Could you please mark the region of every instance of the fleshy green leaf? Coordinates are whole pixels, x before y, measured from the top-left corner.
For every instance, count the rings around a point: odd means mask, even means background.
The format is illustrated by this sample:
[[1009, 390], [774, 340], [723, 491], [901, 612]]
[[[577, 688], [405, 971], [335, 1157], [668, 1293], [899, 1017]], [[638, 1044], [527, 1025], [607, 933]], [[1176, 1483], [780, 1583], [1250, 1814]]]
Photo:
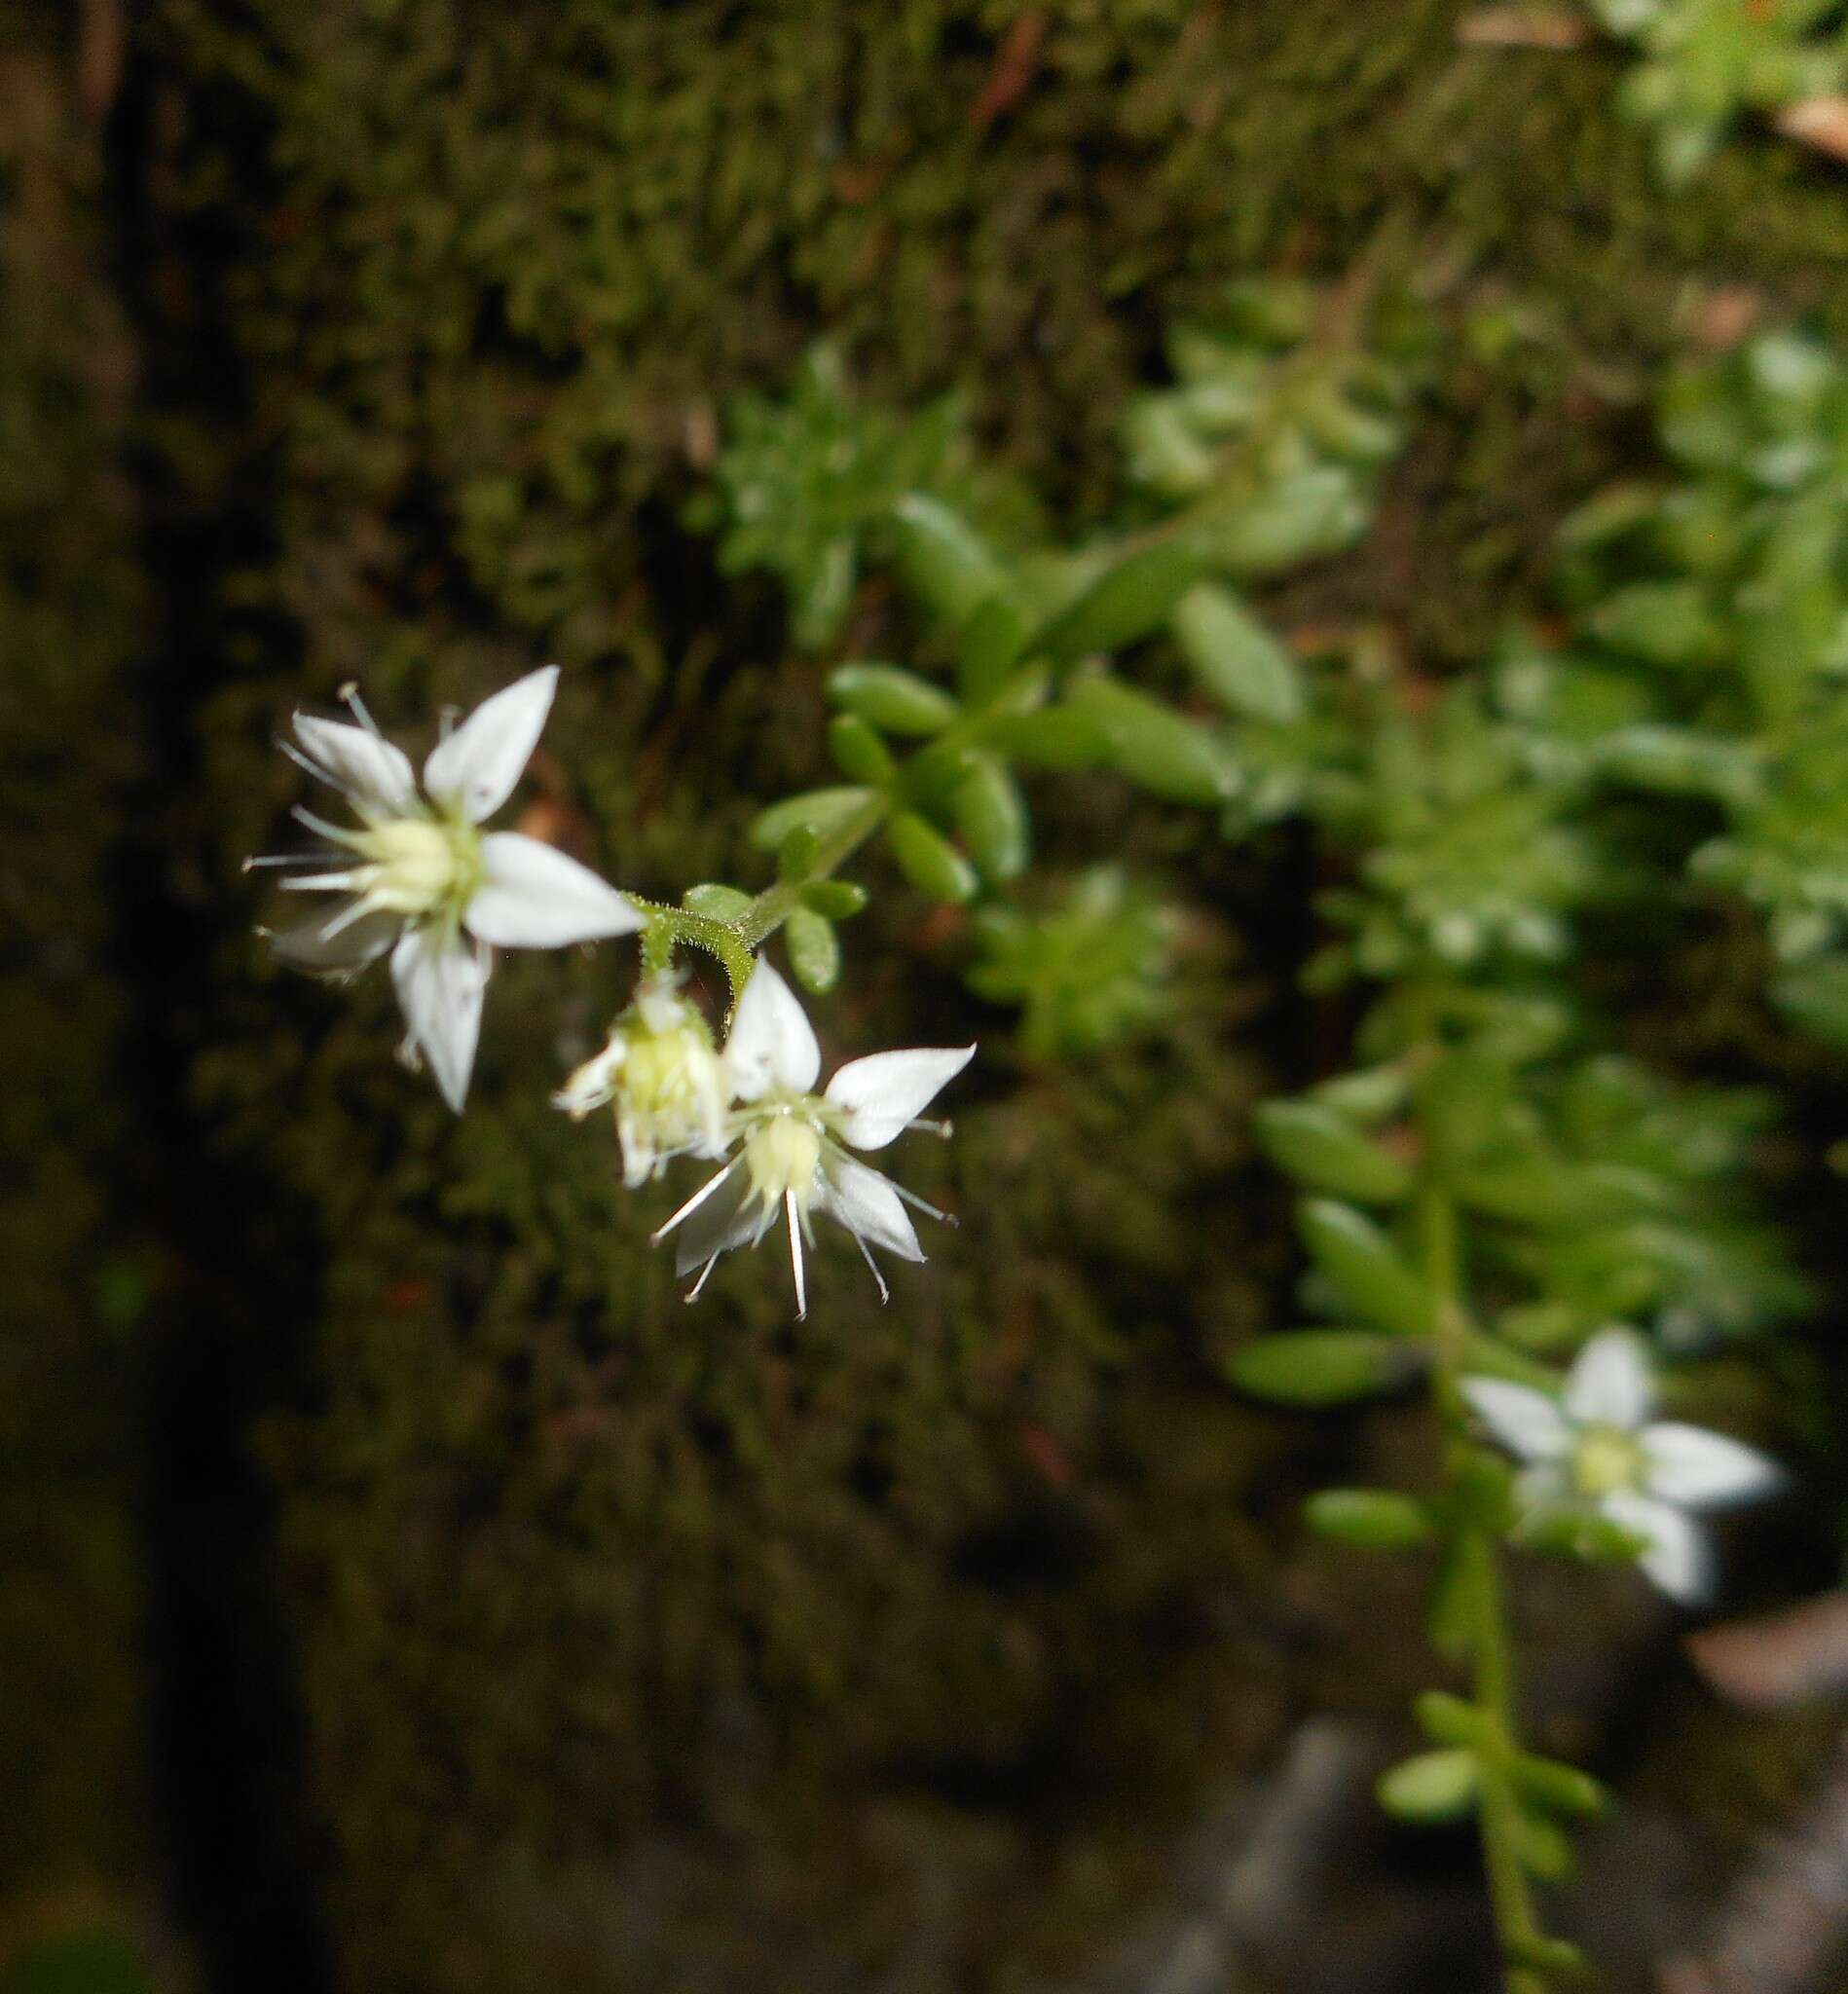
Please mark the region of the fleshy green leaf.
[[1147, 695], [1112, 681], [1096, 678], [1073, 686], [1068, 696], [1071, 707], [1094, 721], [1107, 743], [1111, 762], [1123, 775], [1157, 796], [1183, 804], [1209, 805], [1226, 800], [1237, 790], [1238, 768], [1226, 747], [1211, 731]]
[[786, 799], [763, 811], [754, 823], [750, 834], [752, 844], [760, 850], [776, 852], [792, 830], [804, 824], [822, 838], [847, 821], [872, 799], [874, 793], [862, 786], [818, 789]]
[[1430, 1691], [1420, 1696], [1415, 1706], [1415, 1714], [1421, 1725], [1435, 1743], [1445, 1746], [1461, 1746], [1480, 1751], [1495, 1744], [1497, 1734], [1496, 1722], [1477, 1705], [1444, 1691]]
[[832, 922], [806, 905], [799, 905], [791, 912], [784, 928], [785, 942], [791, 967], [798, 982], [813, 993], [821, 994], [832, 988], [838, 979], [840, 965], [839, 942]]
[[857, 781], [872, 785], [884, 785], [896, 771], [893, 757], [880, 737], [869, 723], [854, 712], [835, 715], [829, 725], [829, 746], [832, 757], [843, 773]]
[[811, 825], [797, 824], [792, 828], [778, 848], [777, 863], [779, 877], [784, 880], [801, 880], [814, 868], [819, 853], [819, 837]]
[[804, 906], [832, 921], [847, 919], [863, 910], [869, 901], [866, 889], [856, 883], [834, 879], [824, 879], [811, 882], [802, 889], [801, 902]]
[[683, 896], [682, 905], [686, 910], [714, 920], [728, 922], [735, 920], [751, 904], [751, 896], [736, 888], [719, 883], [703, 883], [687, 890]]
[[1030, 824], [1024, 800], [1004, 763], [991, 755], [980, 756], [956, 789], [953, 804], [956, 826], [981, 872], [991, 881], [1007, 881], [1021, 873], [1029, 856]]
[[926, 736], [940, 732], [958, 717], [959, 706], [946, 692], [915, 674], [888, 664], [867, 662], [842, 665], [830, 675], [827, 687], [830, 699], [873, 727], [887, 733]]
[[887, 828], [887, 835], [895, 860], [906, 879], [919, 891], [936, 900], [960, 905], [974, 898], [979, 882], [974, 867], [932, 826], [915, 812], [906, 811], [893, 818]]
[[1601, 1782], [1579, 1768], [1569, 1763], [1538, 1755], [1519, 1754], [1510, 1763], [1510, 1774], [1517, 1788], [1534, 1803], [1556, 1813], [1592, 1819], [1608, 1811], [1612, 1797]]
[[988, 598], [1004, 591], [1004, 572], [990, 548], [965, 518], [943, 502], [921, 493], [908, 493], [895, 502], [891, 510], [898, 529], [902, 566], [909, 583], [925, 601], [958, 625], [975, 613]]
[[1320, 1492], [1305, 1504], [1305, 1519], [1318, 1533], [1357, 1548], [1385, 1551], [1410, 1550], [1427, 1543], [1434, 1533], [1432, 1520], [1423, 1505], [1396, 1492], [1359, 1489], [1338, 1489]]
[[1404, 1260], [1383, 1230], [1353, 1206], [1328, 1200], [1311, 1200], [1303, 1205], [1299, 1219], [1305, 1243], [1316, 1265], [1363, 1319], [1378, 1327], [1401, 1335], [1427, 1336], [1433, 1328], [1433, 1303], [1426, 1283]]
[[1264, 721], [1289, 724], [1302, 717], [1306, 701], [1300, 672], [1287, 648], [1226, 587], [1203, 583], [1191, 588], [1176, 605], [1171, 626], [1177, 645], [1205, 689], [1238, 715]]
[[1056, 660], [1068, 660], [1094, 652], [1113, 652], [1164, 625], [1178, 601], [1205, 571], [1206, 561], [1195, 540], [1175, 535], [1131, 552], [1111, 567], [1043, 631], [1034, 648]]
[[1021, 715], [1011, 715], [988, 723], [984, 737], [1005, 757], [1032, 768], [1057, 772], [1078, 772], [1100, 766], [1110, 756], [1110, 743], [1101, 724], [1090, 715], [1068, 705]]
[[1370, 1331], [1324, 1329], [1268, 1335], [1235, 1351], [1225, 1364], [1227, 1379], [1239, 1389], [1287, 1404], [1309, 1406], [1339, 1404], [1366, 1397], [1403, 1383], [1415, 1368], [1418, 1352], [1404, 1339]]
[[1479, 1763], [1476, 1754], [1464, 1748], [1445, 1748], [1413, 1755], [1386, 1771], [1376, 1789], [1381, 1805], [1398, 1819], [1423, 1824], [1448, 1822], [1465, 1816], [1475, 1804], [1479, 1783]]
[[1309, 1189], [1366, 1203], [1390, 1203], [1402, 1200], [1412, 1188], [1412, 1172], [1402, 1161], [1371, 1140], [1333, 1110], [1310, 1101], [1272, 1101], [1257, 1108], [1253, 1123], [1260, 1142], [1274, 1163]]
[[958, 662], [958, 685], [964, 699], [973, 707], [982, 707], [998, 693], [1024, 653], [1031, 629], [1025, 612], [1006, 595], [994, 595], [984, 602], [968, 622], [963, 634]]

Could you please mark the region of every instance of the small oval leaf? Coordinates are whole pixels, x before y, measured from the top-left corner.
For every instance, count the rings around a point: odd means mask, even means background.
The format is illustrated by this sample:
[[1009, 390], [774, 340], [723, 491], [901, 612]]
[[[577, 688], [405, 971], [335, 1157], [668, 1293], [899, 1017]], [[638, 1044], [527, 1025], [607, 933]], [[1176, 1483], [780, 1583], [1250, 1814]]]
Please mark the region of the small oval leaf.
[[1405, 1262], [1382, 1229], [1354, 1207], [1326, 1199], [1307, 1200], [1300, 1213], [1301, 1232], [1312, 1260], [1360, 1316], [1372, 1325], [1402, 1335], [1428, 1335], [1433, 1327], [1433, 1303], [1427, 1284]]
[[1330, 1108], [1309, 1101], [1274, 1101], [1261, 1104], [1254, 1116], [1254, 1129], [1266, 1153], [1279, 1168], [1309, 1188], [1365, 1203], [1392, 1203], [1405, 1198], [1412, 1188], [1413, 1174], [1403, 1162], [1357, 1130], [1352, 1124]]
[[1479, 1761], [1474, 1751], [1454, 1747], [1419, 1754], [1388, 1769], [1381, 1778], [1376, 1789], [1382, 1807], [1399, 1819], [1423, 1824], [1446, 1822], [1465, 1816], [1475, 1804], [1479, 1782]]
[[1359, 1489], [1337, 1489], [1320, 1492], [1305, 1504], [1305, 1520], [1318, 1533], [1356, 1548], [1385, 1551], [1411, 1550], [1430, 1541], [1435, 1531], [1425, 1506], [1396, 1492]]
[[1401, 1338], [1363, 1330], [1326, 1329], [1269, 1335], [1235, 1351], [1224, 1366], [1230, 1383], [1252, 1394], [1293, 1405], [1315, 1406], [1343, 1403], [1369, 1396], [1404, 1382], [1417, 1364], [1417, 1349]]
[[785, 942], [791, 967], [799, 984], [818, 995], [832, 989], [838, 979], [840, 965], [838, 941], [832, 924], [824, 916], [801, 905], [792, 911], [785, 925]]
[[979, 883], [974, 867], [932, 826], [914, 811], [900, 812], [887, 827], [888, 841], [898, 866], [910, 884], [933, 899], [953, 904], [964, 904], [974, 897]]

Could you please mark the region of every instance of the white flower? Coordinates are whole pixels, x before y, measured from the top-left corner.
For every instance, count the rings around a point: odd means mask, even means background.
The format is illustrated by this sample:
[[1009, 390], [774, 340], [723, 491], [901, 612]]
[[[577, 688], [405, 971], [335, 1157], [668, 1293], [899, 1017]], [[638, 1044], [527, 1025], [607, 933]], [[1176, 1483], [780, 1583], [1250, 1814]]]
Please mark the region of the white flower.
[[422, 794], [407, 757], [381, 735], [351, 685], [342, 691], [359, 725], [296, 713], [295, 741], [278, 744], [302, 768], [340, 792], [361, 823], [343, 829], [297, 806], [296, 817], [331, 844], [332, 851], [248, 861], [252, 865], [315, 868], [281, 880], [285, 890], [338, 894], [331, 913], [273, 938], [279, 957], [306, 970], [346, 977], [390, 951], [391, 972], [408, 1028], [405, 1056], [426, 1058], [446, 1101], [460, 1112], [473, 1064], [491, 946], [555, 947], [637, 930], [644, 920], [630, 903], [589, 869], [544, 843], [515, 832], [484, 833], [477, 827], [509, 796], [536, 745], [552, 703], [559, 668], [549, 665], [493, 695], [442, 739], [425, 762]]
[[626, 1184], [632, 1188], [659, 1174], [671, 1157], [686, 1154], [715, 1159], [726, 1152], [728, 1092], [724, 1069], [708, 1025], [696, 1007], [679, 994], [671, 977], [649, 977], [639, 986], [633, 1003], [613, 1024], [605, 1050], [580, 1067], [553, 1096], [554, 1104], [577, 1120], [612, 1100]]
[[677, 1272], [700, 1271], [687, 1300], [696, 1299], [721, 1255], [732, 1247], [759, 1242], [781, 1215], [787, 1224], [799, 1320], [806, 1309], [803, 1241], [812, 1244], [811, 1212], [832, 1216], [852, 1234], [885, 1300], [889, 1291], [869, 1249], [876, 1245], [913, 1262], [925, 1258], [904, 1205], [907, 1201], [938, 1220], [944, 1215], [846, 1152], [878, 1150], [914, 1125], [921, 1111], [973, 1055], [976, 1048], [898, 1050], [855, 1060], [838, 1069], [823, 1094], [811, 1092], [820, 1070], [820, 1049], [800, 1004], [775, 970], [759, 961], [738, 1005], [722, 1057], [728, 1092], [738, 1105], [728, 1120], [741, 1151], [658, 1231], [655, 1240], [684, 1226], [678, 1244]]
[[1783, 1472], [1769, 1458], [1736, 1441], [1682, 1422], [1650, 1421], [1654, 1395], [1646, 1359], [1635, 1336], [1614, 1326], [1599, 1333], [1583, 1348], [1567, 1378], [1561, 1399], [1500, 1379], [1473, 1376], [1460, 1381], [1464, 1396], [1497, 1441], [1527, 1463], [1516, 1484], [1522, 1509], [1537, 1513], [1562, 1507], [1593, 1510], [1642, 1540], [1641, 1569], [1663, 1592], [1684, 1603], [1699, 1604], [1712, 1588], [1711, 1558], [1706, 1533], [1688, 1512], [1733, 1505], [1765, 1496], [1781, 1486]]

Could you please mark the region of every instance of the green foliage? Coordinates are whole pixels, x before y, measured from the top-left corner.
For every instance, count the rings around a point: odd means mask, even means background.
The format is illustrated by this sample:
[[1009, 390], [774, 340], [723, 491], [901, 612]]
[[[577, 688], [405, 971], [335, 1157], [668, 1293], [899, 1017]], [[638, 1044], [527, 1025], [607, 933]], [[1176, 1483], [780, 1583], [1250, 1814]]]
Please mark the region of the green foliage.
[[1158, 1023], [1170, 1010], [1167, 981], [1180, 925], [1174, 909], [1148, 887], [1114, 867], [1097, 867], [1074, 879], [1041, 911], [996, 905], [983, 907], [976, 921], [977, 954], [966, 976], [971, 990], [990, 1003], [1018, 1005], [1023, 1012], [1019, 1039], [1032, 1057], [1079, 1057]]
[[756, 392], [740, 393], [726, 407], [726, 444], [715, 468], [715, 484], [687, 508], [687, 524], [706, 531], [721, 525], [719, 560], [728, 572], [764, 568], [779, 575], [790, 598], [793, 635], [805, 647], [820, 648], [837, 637], [851, 609], [868, 535], [892, 528], [892, 509], [901, 498], [921, 493], [985, 510], [1018, 514], [1025, 502], [991, 474], [980, 476], [973, 470], [962, 401], [953, 395], [906, 420], [854, 403], [847, 394], [838, 353], [820, 344], [810, 351], [791, 391], [775, 400]]
[[1625, 79], [1616, 98], [1619, 113], [1650, 129], [1657, 169], [1666, 185], [1678, 188], [1706, 166], [1739, 116], [1749, 112], [1771, 114], [1800, 102], [1836, 95], [1848, 77], [1848, 48], [1839, 0], [1587, 0], [1590, 11], [1607, 30], [1636, 44], [1644, 58]]
[[1838, 773], [1848, 729], [1848, 370], [1832, 348], [1796, 332], [1770, 331], [1726, 356], [1679, 369], [1664, 384], [1657, 408], [1662, 442], [1682, 475], [1670, 483], [1617, 488], [1591, 500], [1562, 532], [1560, 587], [1574, 614], [1566, 646], [1524, 653], [1504, 672], [1504, 701], [1560, 742], [1560, 753], [1608, 782], [1691, 798], [1719, 820], [1688, 855], [1693, 879], [1749, 901], [1764, 914], [1774, 953], [1789, 968], [1771, 992], [1794, 1022], [1830, 1033], [1837, 952], [1848, 930], [1848, 813]]

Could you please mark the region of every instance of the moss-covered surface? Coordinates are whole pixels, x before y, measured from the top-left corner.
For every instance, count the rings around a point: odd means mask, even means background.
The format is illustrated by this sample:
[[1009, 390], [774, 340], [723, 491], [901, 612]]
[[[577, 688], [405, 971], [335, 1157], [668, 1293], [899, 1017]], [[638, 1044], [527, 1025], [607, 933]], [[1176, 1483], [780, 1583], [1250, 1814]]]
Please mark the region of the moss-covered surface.
[[123, 1911], [150, 1884], [144, 1570], [134, 1498], [145, 1360], [139, 1335], [150, 1273], [145, 1241], [121, 1227], [109, 1187], [126, 1122], [114, 1071], [126, 1008], [113, 958], [111, 867], [135, 747], [124, 696], [145, 604], [134, 556], [134, 507], [122, 455], [133, 381], [132, 347], [104, 278], [100, 147], [71, 86], [67, 51], [36, 18], [0, 8], [0, 92], [9, 106], [0, 139], [0, 751], [6, 773], [0, 788], [0, 1003], [8, 1082], [0, 1094], [0, 1254], [8, 1327], [0, 1350], [0, 1968], [21, 1941]]
[[[1288, 1267], [1277, 1198], [1244, 1170], [1243, 1107], [1312, 1070], [1316, 1030], [1281, 993], [1300, 943], [1303, 868], [1287, 847], [1228, 861], [1120, 798], [1046, 820], [1054, 860], [1136, 854], [1183, 871], [1238, 947], [1232, 989], [1201, 982], [1169, 1037], [1055, 1077], [990, 1056], [958, 1089], [956, 1143], [912, 1159], [912, 1181], [963, 1219], [880, 1312], [851, 1256], [829, 1253], [800, 1329], [763, 1261], [726, 1267], [692, 1312], [644, 1240], [666, 1197], [620, 1195], [606, 1151], [543, 1102], [624, 993], [624, 951], [502, 963], [467, 1120], [398, 1071], [383, 978], [333, 997], [265, 969], [238, 860], [276, 841], [299, 780], [269, 744], [287, 706], [357, 677], [387, 720], [473, 698], [545, 655], [568, 667], [539, 785], [610, 875], [647, 892], [752, 872], [741, 833], [753, 803], [817, 778], [821, 667], [790, 653], [771, 592], [722, 580], [679, 517], [728, 392], [778, 382], [818, 330], [839, 337], [870, 392], [903, 401], [960, 385], [986, 443], [1077, 523], [1111, 504], [1116, 412], [1155, 366], [1161, 322], [1248, 265], [1335, 273], [1367, 256], [1433, 282], [1458, 336], [1428, 421], [1366, 549], [1274, 598], [1282, 619], [1382, 618], [1423, 658], [1460, 664], [1537, 588], [1550, 523], [1643, 446], [1642, 387], [1724, 284], [1847, 320], [1848, 201], [1830, 169], [1770, 139], [1732, 146], [1692, 192], [1662, 198], [1638, 136], [1604, 116], [1610, 57], [1458, 48], [1454, 6], [1426, 0], [1068, 0], [1061, 6], [472, 0], [172, 0], [143, 31], [124, 173], [166, 631], [157, 678], [165, 751], [186, 774], [149, 818], [191, 951], [158, 1020], [165, 1106], [203, 1143], [204, 1198], [235, 1185], [220, 1320], [308, 1352], [225, 1398], [224, 1459], [259, 1446], [278, 1503], [277, 1578], [306, 1727], [308, 1864], [341, 1985], [355, 1991], [678, 1987], [998, 1986], [1080, 1954], [1145, 1877], [1164, 1823], [1206, 1767], [1261, 1756], [1300, 1698], [1275, 1591], [1297, 1432], [1231, 1402], [1209, 1363]], [[818, 1009], [835, 1050], [1002, 1035], [943, 967], [959, 937], [890, 882], [848, 938], [845, 994]], [[75, 739], [112, 665], [92, 629], [94, 666], [50, 674], [18, 721]], [[90, 808], [82, 758], [48, 765], [44, 820]], [[47, 1175], [38, 1203], [81, 1241], [83, 1202]], [[171, 1220], [198, 1252], [213, 1212]]]

